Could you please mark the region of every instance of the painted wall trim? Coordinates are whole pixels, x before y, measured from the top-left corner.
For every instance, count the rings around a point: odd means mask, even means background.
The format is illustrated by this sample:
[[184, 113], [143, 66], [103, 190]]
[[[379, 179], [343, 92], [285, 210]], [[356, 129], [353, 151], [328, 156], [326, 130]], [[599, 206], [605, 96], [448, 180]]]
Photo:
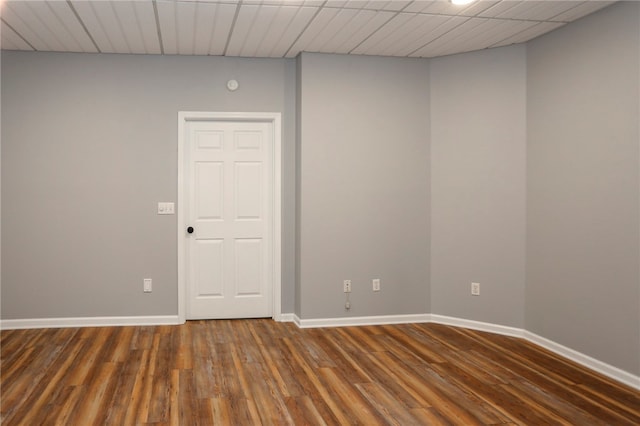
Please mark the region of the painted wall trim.
[[[545, 338], [522, 329], [500, 325], [434, 314], [420, 314], [377, 316], [315, 319], [300, 319], [295, 313], [278, 314], [274, 319], [281, 322], [294, 322], [299, 328], [313, 328], [414, 323], [435, 323], [522, 338], [588, 368], [636, 389], [640, 390], [640, 377], [603, 362]], [[0, 330], [50, 328], [89, 327], [120, 326], [176, 325], [186, 322], [177, 315], [163, 316], [90, 317], [0, 320]]]
[[640, 390], [640, 377], [603, 362], [574, 350], [525, 330], [511, 327], [451, 317], [432, 314], [432, 322], [442, 324], [488, 332], [521, 338], [537, 345], [597, 372], [634, 388]]
[[128, 326], [177, 325], [185, 323], [176, 315], [170, 315], [168, 316], [133, 316], [111, 317], [91, 317], [57, 318], [21, 319], [0, 320], [0, 330], [25, 329], [50, 328], [102, 327], [109, 326]]
[[431, 314], [408, 314], [406, 315], [367, 316], [359, 317], [325, 318], [323, 319], [301, 319], [296, 315], [294, 321], [300, 328], [337, 327], [352, 326], [375, 325], [395, 324], [416, 323], [423, 323], [431, 321]]
[[274, 320], [280, 322], [296, 322], [296, 315], [293, 313], [282, 313], [282, 314], [274, 316]]
[[640, 377], [610, 365], [584, 354], [540, 336], [524, 330], [524, 338], [529, 341], [553, 352], [589, 368], [606, 376], [614, 379], [636, 389], [640, 390]]
[[540, 346], [568, 359], [636, 389], [640, 390], [640, 377], [610, 365], [523, 329], [495, 324], [434, 314], [418, 314], [412, 315], [378, 316], [342, 318], [311, 319], [306, 320], [294, 315], [294, 322], [301, 328], [330, 327], [373, 325], [429, 322], [510, 336], [524, 339]]
[[445, 325], [449, 325], [464, 328], [487, 332], [521, 338], [524, 337], [524, 330], [517, 328], [495, 324], [459, 318], [432, 314], [431, 316], [432, 322]]

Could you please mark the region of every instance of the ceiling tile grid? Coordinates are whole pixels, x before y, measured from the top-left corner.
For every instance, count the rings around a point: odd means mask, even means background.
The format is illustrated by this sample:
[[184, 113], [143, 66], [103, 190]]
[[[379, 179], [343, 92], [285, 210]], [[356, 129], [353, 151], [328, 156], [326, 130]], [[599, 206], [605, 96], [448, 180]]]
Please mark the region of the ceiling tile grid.
[[410, 57], [435, 57], [525, 42], [614, 3], [616, 1], [542, 0], [480, 0], [465, 6], [455, 6], [448, 0], [423, 1], [401, 0], [4, 0], [0, 10], [0, 41], [2, 49], [11, 50], [102, 53], [149, 54], [291, 58], [302, 52], [334, 53]]

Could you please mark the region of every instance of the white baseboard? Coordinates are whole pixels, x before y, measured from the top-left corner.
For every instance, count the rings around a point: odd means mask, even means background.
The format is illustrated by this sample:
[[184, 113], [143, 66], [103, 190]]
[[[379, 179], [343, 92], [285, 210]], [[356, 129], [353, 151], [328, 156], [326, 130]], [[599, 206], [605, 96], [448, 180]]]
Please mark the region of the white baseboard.
[[[640, 390], [640, 376], [625, 371], [555, 342], [522, 329], [500, 325], [434, 314], [419, 314], [355, 317], [312, 319], [300, 319], [295, 313], [278, 314], [273, 320], [284, 322], [294, 322], [299, 328], [333, 327], [417, 323], [426, 323], [431, 322], [516, 337], [523, 338], [577, 363], [636, 389]], [[167, 316], [138, 316], [104, 317], [56, 318], [0, 320], [0, 330], [46, 328], [93, 327], [118, 326], [175, 325], [184, 323], [176, 314]]]
[[524, 330], [522, 329], [489, 323], [476, 321], [465, 319], [434, 314], [431, 314], [431, 322], [476, 330], [516, 337], [524, 338]]
[[301, 319], [295, 316], [294, 322], [301, 328], [332, 327], [354, 326], [373, 325], [398, 324], [409, 323], [419, 323], [430, 322], [431, 318], [431, 314], [409, 314], [407, 315], [368, 316], [362, 317], [349, 317], [335, 318], [313, 319]]
[[94, 327], [115, 326], [135, 326], [158, 325], [174, 325], [184, 323], [176, 316], [134, 316], [112, 317], [89, 317], [67, 318], [18, 319], [16, 320], [0, 320], [0, 330], [21, 329], [46, 328]]
[[524, 331], [524, 338], [529, 341], [582, 365], [636, 389], [640, 390], [640, 377], [610, 365], [572, 349], [530, 332]]
[[331, 327], [410, 323], [430, 322], [493, 333], [515, 337], [522, 338], [547, 349], [577, 363], [636, 389], [640, 390], [640, 377], [598, 360], [530, 332], [523, 329], [453, 317], [434, 314], [417, 314], [415, 315], [401, 315], [314, 319], [300, 319], [297, 315], [293, 315], [293, 320], [300, 328]]
[[291, 313], [282, 313], [278, 315], [277, 315], [273, 318], [275, 321], [282, 322], [295, 322], [296, 316], [295, 314]]

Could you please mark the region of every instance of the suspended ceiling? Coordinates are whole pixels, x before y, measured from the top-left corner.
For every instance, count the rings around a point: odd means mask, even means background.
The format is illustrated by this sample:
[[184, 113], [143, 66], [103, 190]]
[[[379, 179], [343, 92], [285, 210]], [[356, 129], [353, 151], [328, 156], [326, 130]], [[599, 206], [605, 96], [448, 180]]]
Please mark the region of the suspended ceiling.
[[142, 54], [216, 55], [225, 56], [291, 58], [303, 51], [312, 52], [410, 57], [434, 57], [524, 42], [560, 27], [609, 5], [615, 1], [478, 1], [467, 6], [455, 6], [447, 0], [432, 1], [300, 0], [138, 0], [134, 1], [124, 0], [62, 0], [52, 1], [4, 0], [0, 13], [2, 50]]

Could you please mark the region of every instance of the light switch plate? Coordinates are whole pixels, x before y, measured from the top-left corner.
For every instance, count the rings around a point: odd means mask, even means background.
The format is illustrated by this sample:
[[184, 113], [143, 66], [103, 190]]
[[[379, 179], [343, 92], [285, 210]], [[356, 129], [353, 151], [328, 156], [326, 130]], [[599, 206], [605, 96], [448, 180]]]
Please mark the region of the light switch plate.
[[157, 214], [162, 215], [171, 215], [175, 214], [175, 203], [171, 202], [158, 202], [158, 209]]

